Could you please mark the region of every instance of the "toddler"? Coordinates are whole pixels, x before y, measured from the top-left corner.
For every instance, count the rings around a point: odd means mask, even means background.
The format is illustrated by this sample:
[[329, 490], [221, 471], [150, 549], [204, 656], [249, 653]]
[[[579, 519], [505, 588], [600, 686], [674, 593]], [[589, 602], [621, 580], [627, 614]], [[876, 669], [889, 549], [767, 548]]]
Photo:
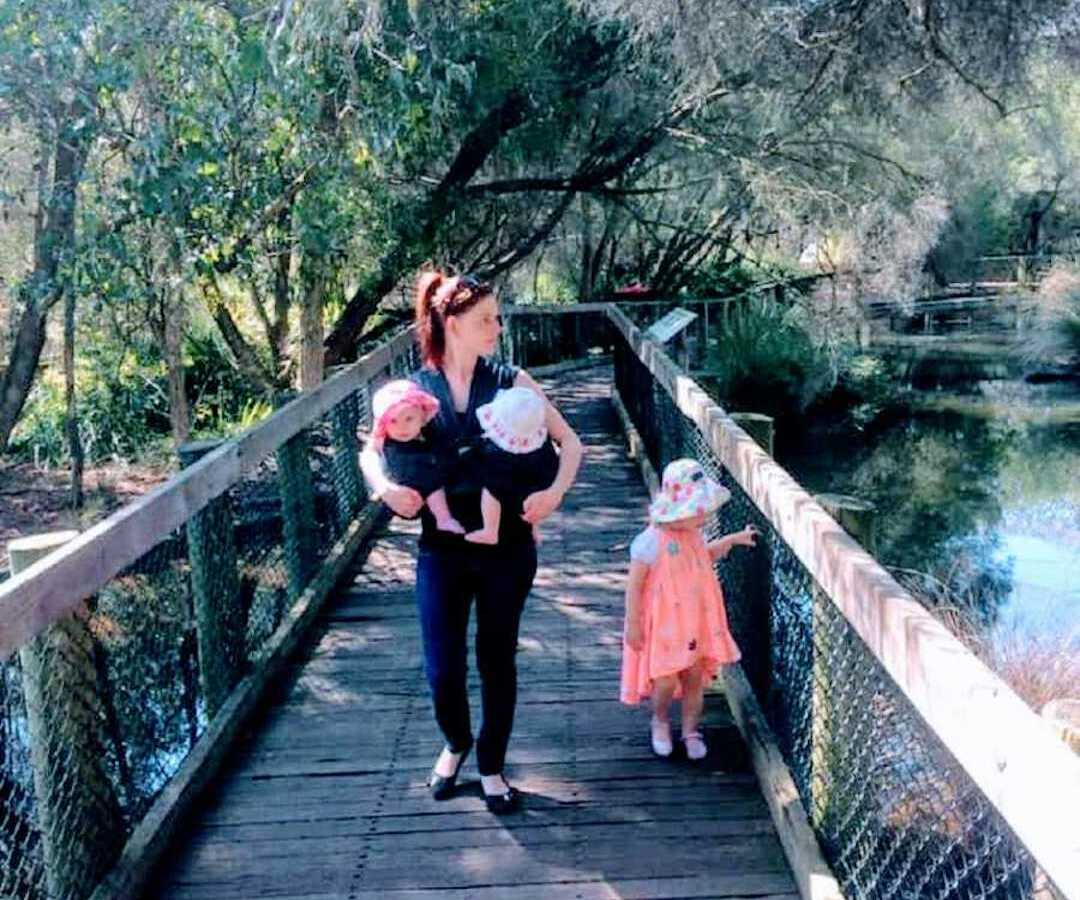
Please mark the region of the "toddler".
[[[546, 400], [531, 388], [515, 386], [498, 392], [492, 402], [478, 408], [476, 414], [483, 429], [484, 438], [477, 462], [478, 478], [483, 487], [481, 497], [482, 528], [465, 534], [466, 541], [484, 544], [497, 544], [502, 510], [504, 505], [520, 514], [523, 502], [530, 494], [548, 488], [554, 482], [558, 468], [558, 455], [548, 435], [546, 423]], [[534, 540], [539, 544], [540, 536], [538, 528], [533, 526]]]
[[650, 525], [631, 542], [631, 564], [627, 589], [621, 688], [621, 701], [633, 705], [648, 696], [652, 701], [651, 742], [654, 753], [666, 758], [673, 750], [669, 716], [671, 701], [682, 697], [682, 738], [689, 760], [703, 760], [708, 750], [699, 728], [706, 684], [713, 679], [720, 666], [737, 662], [741, 654], [729, 630], [722, 593], [713, 568], [713, 560], [724, 558], [733, 546], [754, 546], [757, 533], [753, 526], [706, 543], [700, 530], [707, 517], [730, 498], [730, 492], [708, 477], [699, 463], [692, 459], [678, 459], [664, 469], [661, 490], [650, 507]]
[[422, 429], [438, 412], [439, 400], [410, 381], [402, 379], [388, 382], [377, 390], [372, 399], [374, 446], [383, 456], [387, 473], [395, 483], [413, 488], [422, 495], [440, 530], [460, 534], [466, 531], [450, 512], [444, 487], [444, 470], [437, 457], [422, 434]]

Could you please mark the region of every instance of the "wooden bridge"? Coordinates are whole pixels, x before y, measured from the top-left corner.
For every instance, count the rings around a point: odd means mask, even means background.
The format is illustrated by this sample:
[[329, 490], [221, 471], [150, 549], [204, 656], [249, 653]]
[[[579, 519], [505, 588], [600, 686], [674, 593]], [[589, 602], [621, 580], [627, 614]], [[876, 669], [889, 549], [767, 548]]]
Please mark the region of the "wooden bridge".
[[[488, 814], [469, 767], [457, 797], [437, 804], [422, 786], [439, 744], [424, 683], [411, 588], [415, 529], [366, 502], [356, 463], [357, 433], [368, 421], [371, 386], [416, 365], [410, 334], [396, 337], [235, 441], [190, 449], [184, 471], [156, 491], [33, 563], [48, 545], [24, 547], [16, 573], [0, 589], [0, 899], [178, 898], [629, 898], [633, 897], [1080, 898], [1080, 764], [1009, 690], [927, 613], [669, 357], [614, 306], [582, 306], [512, 312], [503, 353], [516, 361], [557, 364], [563, 373], [549, 387], [587, 446], [586, 464], [564, 505], [549, 522], [519, 644], [520, 698], [507, 772], [526, 797], [523, 811], [500, 819]], [[650, 485], [664, 461], [694, 454], [734, 495], [708, 528], [731, 532], [751, 520], [763, 533], [760, 548], [727, 559], [719, 568], [744, 663], [724, 672], [709, 712], [710, 755], [703, 766], [651, 757], [645, 712], [616, 702], [626, 545], [643, 520]]]
[[278, 701], [236, 757], [178, 845], [178, 857], [146, 896], [182, 900], [260, 897], [604, 898], [619, 897], [797, 897], [780, 844], [734, 727], [715, 733], [713, 758], [703, 767], [652, 758], [644, 713], [619, 707], [617, 699], [627, 538], [642, 519], [648, 496], [635, 465], [627, 459], [609, 396], [610, 371], [588, 370], [554, 385], [553, 396], [587, 444], [587, 456], [576, 487], [546, 526], [536, 583], [523, 621], [519, 654], [520, 697], [508, 774], [526, 796], [521, 814], [499, 818], [487, 813], [476, 776], [466, 767], [458, 798], [437, 804], [422, 784], [441, 744], [430, 709], [412, 590], [416, 528], [397, 519], [379, 532], [366, 559], [357, 563], [321, 618], [311, 650], [295, 663]]

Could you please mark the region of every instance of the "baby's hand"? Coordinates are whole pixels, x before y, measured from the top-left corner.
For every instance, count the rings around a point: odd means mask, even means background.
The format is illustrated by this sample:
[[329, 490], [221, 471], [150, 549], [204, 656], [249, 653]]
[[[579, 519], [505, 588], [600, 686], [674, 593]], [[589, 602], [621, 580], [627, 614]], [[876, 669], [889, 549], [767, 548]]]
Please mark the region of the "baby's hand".
[[626, 625], [625, 640], [628, 646], [635, 651], [641, 651], [644, 645], [643, 632], [640, 621], [636, 619], [632, 621], [628, 621]]

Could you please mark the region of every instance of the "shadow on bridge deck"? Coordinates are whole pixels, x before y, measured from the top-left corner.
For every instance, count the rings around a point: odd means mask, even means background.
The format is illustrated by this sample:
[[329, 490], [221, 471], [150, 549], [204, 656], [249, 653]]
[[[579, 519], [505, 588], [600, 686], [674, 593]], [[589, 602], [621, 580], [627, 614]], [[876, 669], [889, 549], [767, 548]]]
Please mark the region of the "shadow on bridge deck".
[[[563, 508], [546, 524], [540, 571], [522, 623], [519, 658], [520, 695], [507, 773], [526, 796], [524, 811], [498, 820], [485, 809], [474, 769], [467, 765], [457, 798], [436, 804], [422, 784], [441, 743], [429, 707], [411, 591], [416, 528], [395, 520], [376, 537], [367, 560], [357, 566], [329, 604], [307, 652], [197, 811], [146, 898], [217, 900], [264, 897], [345, 900], [349, 898], [534, 898], [795, 898], [797, 894], [767, 810], [732, 729], [713, 729], [710, 756], [703, 766], [652, 758], [647, 737], [648, 712], [624, 708], [617, 702], [623, 588], [629, 539], [643, 520], [647, 494], [623, 449], [609, 395], [610, 370], [591, 370], [549, 387], [587, 446], [586, 464]], [[471, 673], [474, 712], [479, 709], [475, 673]]]

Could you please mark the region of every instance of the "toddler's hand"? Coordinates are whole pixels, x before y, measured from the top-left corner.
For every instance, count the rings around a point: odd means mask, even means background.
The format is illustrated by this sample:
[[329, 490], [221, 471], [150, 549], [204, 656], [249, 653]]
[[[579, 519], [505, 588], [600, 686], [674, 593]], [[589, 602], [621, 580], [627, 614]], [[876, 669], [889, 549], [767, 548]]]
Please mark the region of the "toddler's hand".
[[744, 529], [736, 533], [733, 543], [737, 545], [751, 547], [756, 546], [756, 539], [759, 534], [759, 532], [755, 526], [748, 524]]
[[642, 651], [644, 644], [643, 631], [639, 619], [626, 624], [625, 640], [628, 646], [635, 651]]

